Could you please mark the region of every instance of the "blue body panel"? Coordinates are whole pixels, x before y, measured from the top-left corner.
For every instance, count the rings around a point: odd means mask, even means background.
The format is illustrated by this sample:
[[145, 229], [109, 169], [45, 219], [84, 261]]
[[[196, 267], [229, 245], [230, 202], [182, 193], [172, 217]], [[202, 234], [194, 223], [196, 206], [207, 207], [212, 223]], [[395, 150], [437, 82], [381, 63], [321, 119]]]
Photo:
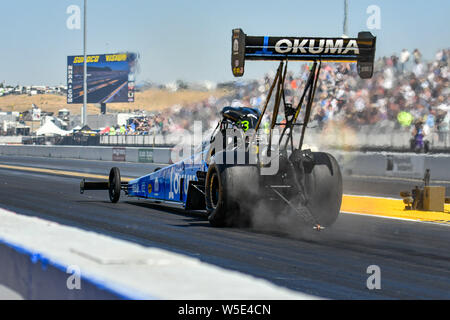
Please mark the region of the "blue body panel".
[[206, 161], [204, 161], [207, 151], [202, 151], [188, 158], [152, 173], [133, 180], [128, 183], [128, 195], [131, 197], [136, 197], [156, 200], [173, 202], [185, 205], [187, 200], [187, 194], [190, 181], [197, 181], [197, 171], [207, 171], [208, 167]]

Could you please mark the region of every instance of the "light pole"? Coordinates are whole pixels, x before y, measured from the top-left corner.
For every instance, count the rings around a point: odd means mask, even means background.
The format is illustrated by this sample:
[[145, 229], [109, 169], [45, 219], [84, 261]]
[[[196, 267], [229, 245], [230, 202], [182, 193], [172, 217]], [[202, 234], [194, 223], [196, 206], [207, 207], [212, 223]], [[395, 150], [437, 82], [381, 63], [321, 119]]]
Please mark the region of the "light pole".
[[83, 47], [84, 55], [84, 61], [83, 70], [84, 68], [83, 77], [83, 106], [81, 112], [81, 117], [82, 127], [86, 125], [87, 121], [87, 61], [86, 46], [87, 24], [87, 18], [86, 20], [87, 12], [87, 0], [84, 0], [84, 19], [83, 17], [84, 25]]
[[343, 34], [346, 36], [348, 36], [348, 0], [344, 0], [344, 17], [343, 30]]

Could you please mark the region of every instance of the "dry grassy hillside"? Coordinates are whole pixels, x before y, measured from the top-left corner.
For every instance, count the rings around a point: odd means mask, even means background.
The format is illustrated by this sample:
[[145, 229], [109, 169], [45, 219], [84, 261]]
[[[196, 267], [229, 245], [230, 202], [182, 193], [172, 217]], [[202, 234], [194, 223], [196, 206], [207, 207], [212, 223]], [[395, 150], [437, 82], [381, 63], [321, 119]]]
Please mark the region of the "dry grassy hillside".
[[[183, 90], [175, 92], [158, 89], [150, 89], [143, 92], [136, 92], [135, 103], [112, 103], [107, 105], [108, 112], [127, 112], [135, 110], [145, 110], [149, 111], [158, 110], [162, 110], [175, 104], [181, 104], [185, 105], [190, 103], [202, 101], [213, 95], [217, 97], [225, 95], [227, 91], [219, 90], [208, 92], [201, 91]], [[11, 95], [0, 97], [0, 111], [22, 111], [30, 110], [33, 103], [40, 107], [44, 111], [57, 113], [59, 109], [65, 108], [71, 111], [72, 114], [80, 114], [81, 105], [77, 104], [66, 104], [66, 97], [62, 96], [45, 94], [47, 95], [37, 95], [33, 96], [23, 95]], [[98, 105], [94, 105], [88, 104], [88, 114], [98, 114], [100, 111]]]

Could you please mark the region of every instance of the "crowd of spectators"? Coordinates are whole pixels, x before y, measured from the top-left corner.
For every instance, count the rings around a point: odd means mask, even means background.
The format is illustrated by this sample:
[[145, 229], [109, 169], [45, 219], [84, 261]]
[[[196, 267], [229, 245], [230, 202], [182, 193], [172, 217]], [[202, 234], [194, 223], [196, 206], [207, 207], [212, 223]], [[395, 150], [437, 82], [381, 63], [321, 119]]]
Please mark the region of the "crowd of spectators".
[[175, 133], [181, 133], [185, 130], [192, 130], [193, 122], [198, 121], [202, 123], [202, 129], [207, 130], [217, 122], [220, 110], [227, 102], [211, 96], [209, 98], [199, 102], [185, 105], [175, 105], [161, 111], [146, 113], [132, 117], [128, 120], [126, 125], [113, 127], [103, 132], [103, 134], [116, 135], [135, 135], [160, 134], [165, 135]]
[[343, 64], [336, 67], [327, 66], [322, 76], [314, 118], [321, 124], [335, 120], [344, 122], [347, 126], [358, 127], [365, 125], [392, 126], [396, 129], [403, 127], [410, 128], [415, 121], [422, 121], [429, 130], [449, 131], [450, 92], [449, 81], [450, 73], [448, 62], [450, 50], [439, 51], [432, 62], [424, 62], [418, 49], [413, 51], [411, 67], [408, 71], [405, 66], [410, 58], [407, 50], [403, 50], [399, 58], [395, 56], [380, 58], [376, 63], [374, 77], [369, 80], [361, 80], [355, 74], [355, 69]]
[[[358, 129], [364, 126], [372, 126], [380, 130], [410, 130], [418, 120], [423, 123], [426, 131], [448, 132], [450, 125], [450, 71], [449, 67], [450, 49], [438, 51], [432, 61], [423, 61], [421, 52], [416, 48], [411, 55], [405, 48], [399, 56], [394, 55], [378, 59], [375, 63], [375, 71], [373, 77], [367, 80], [360, 79], [357, 75], [356, 64], [334, 63], [327, 63], [323, 65], [318, 84], [313, 112], [311, 119], [315, 122], [317, 126], [322, 128], [328, 124], [337, 122], [346, 126]], [[285, 84], [287, 100], [296, 106], [300, 98], [303, 86], [306, 82], [310, 65], [304, 63], [297, 74], [288, 73]], [[254, 84], [250, 90], [241, 90], [241, 101], [249, 106], [259, 107], [263, 104], [273, 77], [267, 76]]]
[[[448, 132], [450, 128], [450, 88], [449, 83], [450, 71], [449, 67], [450, 49], [439, 50], [432, 61], [424, 61], [421, 53], [417, 48], [411, 53], [405, 49], [398, 55], [379, 58], [375, 63], [375, 71], [373, 77], [367, 80], [360, 79], [357, 73], [355, 64], [337, 63], [324, 63], [320, 74], [313, 112], [311, 119], [321, 129], [328, 124], [337, 122], [343, 125], [357, 129], [363, 126], [373, 126], [380, 130], [410, 130], [417, 121], [422, 121], [428, 131]], [[261, 108], [264, 104], [274, 74], [259, 80], [246, 82], [235, 82], [233, 93], [226, 97], [216, 98], [212, 97], [202, 102], [186, 105], [177, 105], [162, 111], [137, 117], [130, 119], [128, 125], [118, 129], [120, 134], [144, 134], [155, 133], [167, 134], [191, 128], [193, 121], [201, 121], [205, 130], [211, 128], [218, 119], [221, 108], [225, 105], [247, 106]], [[297, 105], [311, 64], [301, 64], [300, 70], [287, 73], [285, 86], [287, 102]]]

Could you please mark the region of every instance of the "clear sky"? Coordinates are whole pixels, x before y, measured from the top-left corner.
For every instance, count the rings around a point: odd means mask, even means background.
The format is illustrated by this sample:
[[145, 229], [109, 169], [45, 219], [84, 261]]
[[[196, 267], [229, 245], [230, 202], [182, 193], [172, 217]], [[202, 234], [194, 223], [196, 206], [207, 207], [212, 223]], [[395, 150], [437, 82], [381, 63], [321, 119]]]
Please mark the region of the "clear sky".
[[[215, 81], [225, 81], [234, 80], [230, 69], [231, 29], [241, 27], [248, 35], [303, 36], [342, 36], [344, 0], [228, 0], [224, 1], [208, 0], [88, 0], [88, 55], [124, 51], [132, 51], [140, 54], [140, 71], [137, 75], [138, 83], [144, 81], [164, 83], [180, 79], [190, 81], [210, 80]], [[66, 12], [67, 6], [76, 5], [82, 8], [83, 0], [13, 0], [0, 2], [0, 82], [5, 81], [9, 84], [35, 85], [65, 84], [67, 56], [82, 54], [82, 30], [69, 30], [66, 26], [66, 21], [69, 16]], [[427, 59], [433, 57], [437, 49], [450, 46], [450, 0], [349, 0], [349, 36], [356, 36], [360, 30], [368, 30], [366, 22], [370, 15], [365, 12], [370, 5], [377, 5], [381, 11], [381, 30], [369, 30], [377, 36], [377, 56], [389, 55], [404, 48], [410, 49], [419, 48]], [[274, 68], [274, 64], [269, 62], [247, 62], [245, 78], [255, 78]]]

